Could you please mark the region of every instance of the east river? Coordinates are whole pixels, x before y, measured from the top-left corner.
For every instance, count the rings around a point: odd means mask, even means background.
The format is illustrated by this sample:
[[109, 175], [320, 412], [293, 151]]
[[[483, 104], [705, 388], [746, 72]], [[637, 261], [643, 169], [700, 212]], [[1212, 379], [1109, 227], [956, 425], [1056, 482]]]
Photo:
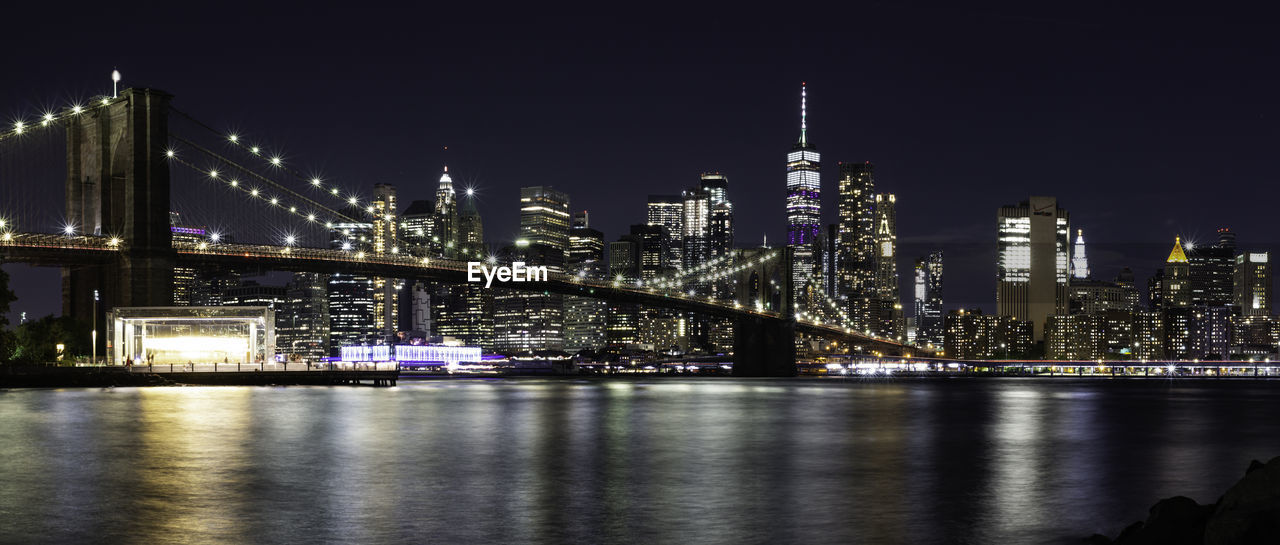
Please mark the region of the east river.
[[1162, 497], [1185, 495], [1210, 503], [1242, 475], [1250, 460], [1280, 456], [1280, 381], [1049, 379], [807, 379], [645, 378], [637, 379], [472, 379], [401, 381], [399, 387], [191, 387], [0, 390], [0, 543], [733, 543], [1075, 543], [1096, 531], [1113, 536]]

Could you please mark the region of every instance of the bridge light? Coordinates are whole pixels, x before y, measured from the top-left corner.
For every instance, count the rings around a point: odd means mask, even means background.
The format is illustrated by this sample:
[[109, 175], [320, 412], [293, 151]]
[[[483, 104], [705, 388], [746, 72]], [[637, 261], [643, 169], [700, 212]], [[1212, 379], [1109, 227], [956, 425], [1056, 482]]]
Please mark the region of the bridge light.
[[399, 252], [399, 251], [398, 247], [394, 247], [391, 249], [391, 253], [394, 254], [398, 254]]
[[83, 110], [81, 106], [79, 105], [73, 105], [71, 109], [73, 114], [80, 114]]
[[343, 242], [342, 247], [343, 250], [351, 250], [351, 244], [348, 240], [347, 242]]
[[20, 134], [22, 134], [24, 129], [24, 122], [18, 120], [15, 124], [15, 133]]
[[4, 241], [11, 241], [12, 239], [12, 233], [6, 232], [5, 232], [2, 237]]
[[46, 113], [43, 117], [42, 125], [48, 126], [47, 125], [54, 120], [54, 117], [52, 113]]
[[287, 235], [285, 238], [285, 244], [290, 246], [294, 244], [296, 241], [296, 237], [293, 235]]
[[282, 161], [280, 157], [279, 156], [275, 156], [270, 159], [271, 164], [275, 166], [280, 166]]
[[210, 178], [217, 178], [219, 174], [217, 170], [211, 170], [209, 174]]
[[334, 226], [335, 225], [331, 222], [326, 222], [325, 224], [326, 228], [332, 229]]
[[234, 179], [229, 182], [229, 184], [233, 187], [238, 187], [238, 180], [234, 180]]
[[429, 259], [428, 257], [424, 257], [422, 260], [422, 263], [424, 266], [429, 264]]
[[68, 224], [64, 226], [63, 230], [66, 235], [72, 235], [75, 233], [75, 229], [73, 225]]
[[250, 150], [252, 154], [259, 154], [260, 152], [260, 148], [256, 146], [252, 146]]
[[259, 194], [259, 190], [255, 188], [253, 189], [251, 189], [250, 193], [252, 196], [257, 197]]
[[364, 253], [363, 251], [356, 253], [356, 258], [361, 259], [365, 258], [364, 257]]
[[297, 212], [297, 208], [295, 206], [291, 206], [289, 209], [290, 213], [295, 213]]
[[307, 217], [308, 221], [310, 221], [314, 222], [316, 219], [316, 218], [315, 214], [308, 214]]
[[105, 97], [101, 100], [101, 104], [104, 106], [108, 105], [110, 101], [110, 99]]
[[374, 207], [373, 206], [369, 206], [366, 208], [366, 212], [371, 213], [375, 212], [374, 211]]
[[109, 239], [108, 244], [110, 246], [118, 246], [121, 241], [118, 237], [113, 237]]
[[171, 149], [166, 151], [165, 153], [168, 158], [172, 158], [175, 157], [175, 151]]
[[278, 205], [279, 203], [279, 199], [275, 197], [273, 197], [270, 199], [270, 203], [273, 205]]
[[316, 185], [317, 186], [321, 184], [321, 180], [318, 178], [313, 178], [311, 181], [312, 185]]
[[7, 220], [1, 219], [0, 220], [0, 228], [5, 228], [7, 225]]
[[216, 232], [212, 232], [210, 235], [210, 240], [215, 243], [219, 242], [221, 236], [220, 234]]
[[335, 187], [331, 189], [331, 194], [336, 196], [339, 192], [339, 189]]
[[356, 205], [358, 201], [359, 200], [355, 197], [353, 196], [348, 199], [348, 202], [352, 205]]

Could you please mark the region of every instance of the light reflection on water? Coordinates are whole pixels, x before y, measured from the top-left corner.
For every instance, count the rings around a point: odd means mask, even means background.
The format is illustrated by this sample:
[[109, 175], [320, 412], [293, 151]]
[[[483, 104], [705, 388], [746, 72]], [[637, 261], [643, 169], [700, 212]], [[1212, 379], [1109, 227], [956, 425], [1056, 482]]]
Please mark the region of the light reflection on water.
[[1113, 534], [1162, 497], [1179, 494], [1210, 502], [1241, 474], [1249, 459], [1280, 455], [1280, 423], [1271, 416], [1280, 383], [1071, 380], [931, 380], [867, 381], [708, 379], [402, 381], [399, 388], [203, 388], [0, 390], [0, 542], [251, 543], [257, 542], [360, 543], [483, 542], [600, 543], [1072, 543], [1094, 532]]

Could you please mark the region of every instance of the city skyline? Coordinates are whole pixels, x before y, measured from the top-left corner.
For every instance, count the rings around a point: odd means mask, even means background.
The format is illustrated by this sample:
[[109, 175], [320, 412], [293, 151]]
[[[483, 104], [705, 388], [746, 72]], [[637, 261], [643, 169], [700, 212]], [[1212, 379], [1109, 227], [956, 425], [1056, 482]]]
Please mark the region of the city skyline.
[[[339, 123], [322, 126], [306, 119], [325, 98], [302, 97], [295, 91], [319, 75], [297, 72], [314, 61], [300, 55], [288, 78], [270, 76], [268, 63], [248, 60], [225, 80], [197, 80], [187, 71], [174, 69], [166, 52], [117, 60], [67, 53], [68, 65], [55, 72], [19, 58], [13, 73], [19, 84], [1, 91], [10, 119], [32, 114], [59, 97], [93, 94], [109, 84], [100, 63], [121, 67], [127, 85], [151, 84], [178, 94], [182, 106], [196, 112], [225, 112], [218, 121], [270, 143], [300, 165], [324, 169], [348, 187], [368, 188], [374, 183], [396, 184], [402, 202], [431, 197], [440, 165], [451, 163], [463, 182], [479, 186], [480, 212], [490, 219], [490, 244], [513, 238], [517, 223], [510, 197], [523, 185], [548, 184], [574, 196], [574, 208], [595, 212], [594, 226], [611, 240], [644, 220], [646, 195], [678, 192], [702, 172], [721, 171], [732, 180], [738, 216], [760, 218], [758, 225], [740, 224], [735, 238], [742, 244], [785, 239], [784, 212], [778, 208], [779, 154], [795, 136], [795, 85], [804, 80], [809, 85], [808, 130], [825, 153], [822, 224], [834, 222], [836, 162], [873, 161], [881, 190], [898, 194], [899, 271], [909, 270], [914, 259], [938, 248], [948, 254], [948, 308], [994, 308], [990, 208], [1032, 194], [1054, 195], [1073, 212], [1073, 225], [1089, 230], [1091, 270], [1104, 279], [1128, 265], [1140, 280], [1155, 271], [1169, 234], [1207, 241], [1219, 227], [1232, 227], [1253, 247], [1271, 248], [1259, 211], [1264, 199], [1236, 202], [1214, 193], [1190, 198], [1200, 177], [1178, 167], [1194, 141], [1198, 156], [1215, 165], [1215, 175], [1261, 180], [1265, 124], [1247, 123], [1229, 131], [1213, 128], [1254, 111], [1261, 120], [1275, 108], [1260, 101], [1274, 81], [1248, 70], [1250, 60], [1266, 50], [1228, 42], [1244, 52], [1235, 68], [1212, 67], [1254, 84], [1227, 87], [1257, 100], [1222, 100], [1224, 88], [1200, 89], [1193, 80], [1121, 116], [1101, 116], [1153, 89], [1150, 81], [1175, 75], [1173, 62], [1141, 63], [1118, 75], [1105, 95], [1073, 84], [1056, 89], [1056, 72], [1119, 71], [1120, 61], [1104, 58], [1123, 26], [1154, 46], [1172, 40], [1170, 31], [1115, 12], [1109, 23], [1085, 23], [1088, 8], [1031, 21], [993, 11], [905, 11], [880, 7], [866, 12], [884, 25], [866, 37], [868, 46], [893, 44], [928, 31], [948, 35], [937, 27], [944, 16], [958, 16], [998, 35], [1025, 38], [1030, 51], [1053, 54], [1023, 68], [1034, 76], [1020, 98], [1001, 97], [1006, 103], [984, 102], [970, 92], [1004, 81], [982, 68], [937, 91], [935, 98], [953, 97], [961, 102], [919, 102], [892, 89], [916, 81], [891, 61], [912, 58], [913, 50], [866, 56], [868, 70], [899, 77], [878, 77], [869, 85], [855, 85], [835, 67], [802, 60], [782, 65], [777, 53], [764, 53], [757, 63], [699, 39], [692, 42], [690, 55], [714, 54], [775, 72], [748, 76], [739, 70], [692, 78], [658, 61], [674, 53], [671, 49], [639, 49], [624, 38], [611, 42], [611, 51], [628, 53], [617, 64], [668, 76], [642, 83], [643, 91], [625, 91], [616, 75], [558, 77], [574, 66], [597, 64], [602, 56], [571, 52], [561, 43], [542, 44], [548, 74], [518, 85], [524, 106], [562, 105], [571, 96], [576, 108], [556, 107], [536, 115], [494, 98], [493, 76], [451, 65], [440, 72], [470, 83], [425, 95], [435, 98], [391, 101], [419, 106], [390, 113], [375, 104]], [[531, 131], [548, 127], [577, 137], [545, 140], [573, 142], [588, 161], [560, 162], [549, 148], [529, 146]], [[1245, 42], [1251, 35], [1240, 19], [1210, 17], [1204, 32], [1211, 37], [1235, 30]], [[1027, 34], [1040, 31], [1088, 46], [1066, 59], [1059, 44]], [[1186, 117], [1174, 98], [1231, 115]], [[711, 33], [741, 44], [752, 23], [739, 30], [716, 24]], [[677, 153], [668, 146], [672, 137], [696, 139], [698, 153]], [[206, 60], [247, 51], [248, 44], [221, 53], [193, 41]], [[465, 17], [441, 37], [478, 29], [481, 22]], [[361, 86], [321, 85], [335, 95], [360, 96]], [[388, 76], [370, 67], [344, 67], [376, 82]], [[26, 267], [11, 267], [18, 283], [44, 276]], [[1206, 43], [1179, 43], [1173, 50], [1188, 56]], [[630, 129], [627, 137], [602, 138], [618, 123]], [[567, 114], [565, 127], [549, 127], [547, 114]], [[1001, 52], [992, 62], [1022, 59], [1031, 53]], [[960, 49], [991, 53], [991, 43], [962, 44]], [[372, 131], [393, 135], [386, 140], [350, 137]], [[967, 101], [983, 106], [972, 112], [946, 107]], [[410, 138], [393, 138], [416, 124], [426, 128]], [[583, 118], [592, 113], [616, 120], [607, 126]], [[1176, 119], [1180, 127], [1167, 136], [1155, 130]], [[830, 43], [830, 31], [814, 31], [815, 43]], [[25, 292], [15, 308], [29, 307], [35, 295]], [[688, 83], [746, 83], [722, 89]], [[922, 22], [924, 30], [903, 29], [906, 20]], [[899, 274], [900, 292], [910, 293], [907, 276]], [[599, 36], [587, 25], [570, 35]], [[1159, 20], [1174, 27], [1182, 20], [1175, 14]], [[600, 161], [630, 165], [625, 169], [602, 168]], [[688, 37], [693, 28], [679, 26], [671, 32]], [[635, 38], [634, 26], [623, 26], [622, 37]], [[1067, 111], [1060, 104], [1101, 106]], [[631, 110], [645, 103], [643, 123]], [[942, 149], [930, 134], [948, 136]], [[1085, 40], [1083, 27], [1103, 38]], [[1133, 139], [1133, 131], [1152, 131], [1146, 138]], [[422, 88], [429, 80], [418, 79], [407, 88]], [[1141, 153], [1116, 154], [1140, 144]], [[1016, 102], [1040, 100], [1040, 109]], [[338, 161], [347, 156], [373, 159]], [[983, 128], [993, 124], [1017, 130]]]

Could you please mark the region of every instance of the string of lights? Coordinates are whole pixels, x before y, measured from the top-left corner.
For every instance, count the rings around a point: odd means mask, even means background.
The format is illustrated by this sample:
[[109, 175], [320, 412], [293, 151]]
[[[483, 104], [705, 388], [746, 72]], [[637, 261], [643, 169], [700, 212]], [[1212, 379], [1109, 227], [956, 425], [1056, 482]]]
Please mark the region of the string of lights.
[[217, 130], [186, 113], [176, 108], [169, 106], [171, 111], [244, 151], [263, 160], [270, 166], [279, 170], [304, 183], [309, 187], [335, 199], [341, 199], [348, 205], [359, 208], [363, 208], [371, 216], [374, 212], [374, 208], [371, 204], [371, 199], [362, 199], [355, 191], [348, 191], [333, 183], [328, 183], [318, 176], [308, 176], [286, 163], [280, 153], [268, 154], [259, 146], [245, 143], [244, 138], [235, 133], [225, 134]]

